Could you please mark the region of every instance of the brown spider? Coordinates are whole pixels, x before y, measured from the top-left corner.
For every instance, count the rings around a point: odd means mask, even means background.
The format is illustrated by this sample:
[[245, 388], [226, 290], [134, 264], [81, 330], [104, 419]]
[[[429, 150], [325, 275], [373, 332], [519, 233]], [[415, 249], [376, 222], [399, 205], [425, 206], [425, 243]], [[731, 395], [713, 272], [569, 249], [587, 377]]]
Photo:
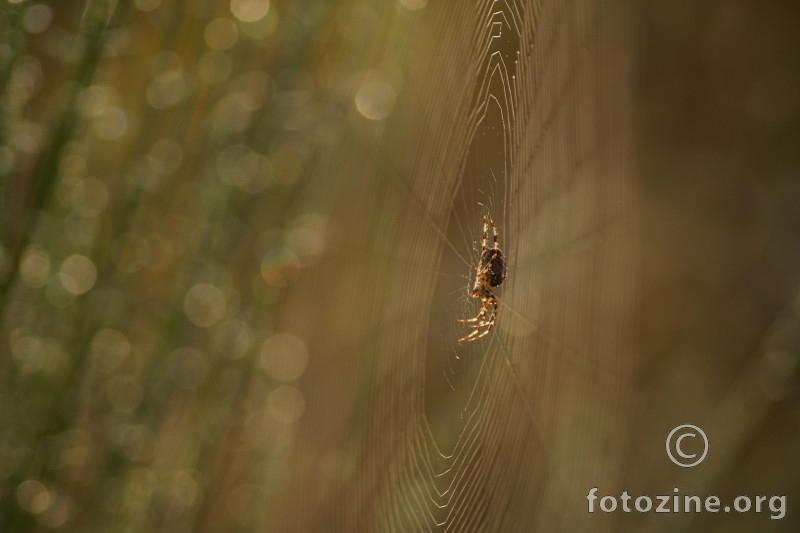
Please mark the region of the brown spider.
[[[479, 265], [475, 267], [476, 277], [472, 290], [468, 290], [468, 295], [473, 298], [480, 298], [483, 302], [483, 307], [476, 317], [468, 319], [459, 319], [458, 322], [476, 322], [476, 324], [469, 326], [475, 330], [459, 339], [458, 342], [478, 340], [492, 331], [497, 316], [498, 300], [490, 288], [500, 286], [507, 275], [506, 261], [503, 253], [500, 249], [496, 227], [492, 219], [483, 214], [483, 231], [481, 256]], [[487, 245], [489, 225], [491, 225], [493, 236], [493, 245], [490, 249]], [[493, 309], [489, 315], [489, 308]]]

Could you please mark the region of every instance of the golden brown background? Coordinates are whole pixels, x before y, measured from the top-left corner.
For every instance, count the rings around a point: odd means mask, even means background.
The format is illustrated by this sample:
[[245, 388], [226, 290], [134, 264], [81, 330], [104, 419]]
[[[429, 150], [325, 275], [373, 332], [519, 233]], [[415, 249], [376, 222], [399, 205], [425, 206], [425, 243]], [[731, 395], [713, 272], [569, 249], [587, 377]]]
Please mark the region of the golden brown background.
[[[790, 1], [489, 1], [93, 0], [70, 2], [3, 1], [0, 11], [0, 528], [1, 532], [491, 531], [798, 531], [800, 415], [796, 382], [800, 347], [800, 9]], [[769, 511], [725, 514], [587, 513], [586, 493], [595, 486], [602, 495], [715, 494], [726, 504], [739, 495], [787, 495], [787, 514], [771, 521]], [[487, 210], [496, 222], [509, 266], [495, 331], [474, 343], [456, 343], [481, 304], [466, 295], [480, 250], [481, 216]], [[672, 428], [689, 422], [705, 429], [710, 441], [709, 457], [696, 468], [681, 469], [668, 460], [663, 442]]]

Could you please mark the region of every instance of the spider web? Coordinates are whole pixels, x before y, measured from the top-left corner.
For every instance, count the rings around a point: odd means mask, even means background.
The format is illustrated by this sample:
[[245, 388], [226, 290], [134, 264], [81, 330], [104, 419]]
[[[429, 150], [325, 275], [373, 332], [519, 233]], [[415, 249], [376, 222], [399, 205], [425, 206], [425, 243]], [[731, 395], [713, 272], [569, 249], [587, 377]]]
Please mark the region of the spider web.
[[[383, 138], [379, 147], [361, 139], [359, 157], [341, 156], [326, 167], [336, 169], [341, 182], [331, 209], [340, 229], [334, 252], [302, 298], [317, 295], [323, 327], [314, 330], [314, 350], [329, 355], [310, 375], [307, 422], [314, 455], [340, 449], [352, 467], [344, 480], [311, 498], [305, 486], [293, 527], [345, 531], [499, 531], [602, 529], [603, 519], [583, 512], [587, 488], [602, 485], [611, 494], [618, 486], [628, 421], [616, 407], [630, 401], [632, 362], [631, 298], [635, 286], [630, 268], [633, 216], [629, 203], [629, 105], [632, 25], [618, 26], [630, 16], [613, 3], [588, 3], [568, 7], [562, 3], [479, 2], [472, 6], [429, 7], [414, 23], [407, 54], [416, 60], [387, 128], [363, 138]], [[494, 218], [509, 267], [508, 279], [495, 291], [501, 303], [494, 332], [476, 342], [456, 343], [470, 330], [456, 319], [475, 317], [482, 303], [467, 296], [481, 248], [481, 215], [486, 211]]]

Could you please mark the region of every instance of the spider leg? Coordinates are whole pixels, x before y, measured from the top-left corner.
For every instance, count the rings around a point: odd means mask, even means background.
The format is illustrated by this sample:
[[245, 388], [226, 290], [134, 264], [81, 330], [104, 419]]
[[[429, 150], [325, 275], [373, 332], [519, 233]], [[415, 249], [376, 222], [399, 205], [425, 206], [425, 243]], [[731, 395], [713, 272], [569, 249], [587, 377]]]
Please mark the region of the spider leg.
[[493, 308], [492, 313], [488, 321], [481, 325], [488, 326], [485, 330], [482, 331], [479, 329], [474, 330], [470, 335], [466, 337], [471, 341], [477, 340], [489, 334], [492, 330], [495, 323], [497, 312], [497, 301], [496, 299], [492, 302]]
[[459, 341], [456, 342], [462, 343], [460, 342], [467, 341], [471, 341], [475, 340], [483, 335], [480, 329], [475, 329], [467, 335], [457, 340]]
[[484, 251], [487, 247], [488, 236], [488, 232], [489, 226], [487, 222], [487, 216], [485, 213], [483, 216], [483, 227], [482, 244], [482, 248]]
[[478, 339], [477, 335], [479, 334], [480, 330], [474, 330], [469, 334], [464, 337], [460, 338], [457, 342], [472, 341]]
[[[471, 328], [478, 328], [488, 326], [487, 333], [491, 331], [495, 323], [498, 312], [498, 301], [496, 297], [492, 297], [489, 301], [486, 308], [488, 312], [488, 307], [492, 307], [492, 311], [489, 315], [488, 320], [485, 320], [478, 324], [474, 325], [470, 325]], [[484, 313], [484, 317], [485, 315], [488, 313]]]
[[[484, 306], [478, 316], [472, 319], [458, 320], [461, 322], [479, 322], [470, 326], [474, 330], [467, 335], [459, 339], [458, 342], [473, 341], [478, 339], [488, 334], [493, 328], [497, 315], [498, 299], [493, 295], [484, 299]], [[488, 320], [484, 320], [491, 306], [492, 310]]]
[[[499, 239], [497, 231], [495, 224], [491, 218], [490, 216], [489, 221], [491, 225], [493, 236], [493, 248], [495, 249], [499, 249]], [[488, 235], [486, 235], [486, 236], [488, 240]]]
[[472, 333], [478, 333], [475, 337], [471, 338], [470, 340], [472, 341], [477, 340], [487, 335], [491, 331], [491, 327], [479, 333], [478, 332], [480, 330], [476, 330]]
[[488, 326], [486, 333], [491, 332], [495, 324], [498, 313], [498, 299], [493, 296], [491, 304], [492, 306], [492, 311], [487, 322]]
[[483, 307], [480, 312], [476, 317], [468, 319], [457, 319], [458, 322], [477, 322], [482, 323], [488, 312], [488, 309], [490, 305], [491, 300], [485, 299]]

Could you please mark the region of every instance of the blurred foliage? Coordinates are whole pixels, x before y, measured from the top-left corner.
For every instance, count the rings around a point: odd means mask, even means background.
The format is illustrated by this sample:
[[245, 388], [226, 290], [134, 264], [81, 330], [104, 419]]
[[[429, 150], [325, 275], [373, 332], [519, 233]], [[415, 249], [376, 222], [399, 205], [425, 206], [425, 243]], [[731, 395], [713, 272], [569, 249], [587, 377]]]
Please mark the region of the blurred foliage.
[[[292, 443], [295, 422], [304, 414], [305, 398], [297, 384], [309, 360], [303, 340], [277, 330], [276, 317], [287, 287], [322, 254], [325, 242], [324, 187], [306, 188], [318, 148], [335, 143], [344, 127], [343, 105], [352, 101], [353, 83], [368, 83], [336, 59], [362, 46], [356, 35], [370, 20], [370, 11], [355, 3], [237, 0], [211, 2], [146, 0], [88, 0], [81, 2], [3, 1], [0, 19], [0, 308], [2, 314], [0, 376], [0, 530], [5, 531], [231, 531], [268, 529], [275, 516], [258, 512], [289, 475], [281, 454]], [[387, 101], [385, 85], [362, 97], [364, 108], [380, 115]]]

